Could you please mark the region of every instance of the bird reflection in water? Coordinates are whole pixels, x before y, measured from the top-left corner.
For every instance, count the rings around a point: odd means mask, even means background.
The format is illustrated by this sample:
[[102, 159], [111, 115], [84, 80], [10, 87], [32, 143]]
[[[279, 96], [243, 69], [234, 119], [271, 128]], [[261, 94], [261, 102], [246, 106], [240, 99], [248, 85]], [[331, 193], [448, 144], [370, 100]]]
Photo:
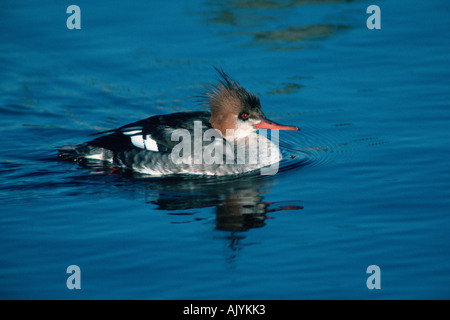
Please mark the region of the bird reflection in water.
[[269, 176], [251, 175], [231, 178], [206, 178], [198, 179], [175, 177], [158, 180], [146, 181], [144, 190], [146, 201], [155, 205], [160, 210], [169, 211], [171, 215], [183, 215], [192, 216], [196, 213], [186, 211], [197, 208], [215, 207], [216, 217], [216, 229], [228, 231], [244, 231], [254, 228], [258, 228], [266, 225], [267, 213], [288, 210], [299, 210], [304, 208], [299, 201], [293, 201], [267, 202], [263, 201], [263, 194], [268, 193], [273, 182]]
[[[115, 188], [108, 188], [109, 192], [114, 189], [121, 194], [152, 205], [153, 209], [165, 211], [169, 215], [175, 217], [173, 223], [181, 223], [198, 222], [204, 220], [209, 220], [209, 214], [205, 217], [205, 210], [195, 210], [202, 208], [214, 208], [215, 214], [215, 229], [227, 233], [217, 234], [213, 238], [225, 240], [232, 255], [228, 257], [229, 262], [233, 262], [237, 252], [241, 250], [245, 244], [240, 241], [247, 237], [242, 233], [254, 228], [260, 228], [266, 225], [267, 220], [274, 217], [268, 214], [289, 210], [297, 211], [303, 209], [302, 202], [298, 200], [268, 202], [264, 200], [264, 194], [269, 194], [276, 183], [279, 176], [272, 176], [255, 174], [230, 177], [219, 177], [197, 178], [180, 176], [159, 178], [145, 178], [130, 172], [112, 171], [98, 164], [83, 167], [91, 169], [88, 175], [75, 178], [82, 185], [86, 185], [86, 178], [89, 180], [95, 177], [95, 183], [104, 183], [107, 179]], [[100, 173], [105, 179], [96, 179]], [[180, 222], [180, 217], [189, 219]], [[281, 169], [281, 174], [288, 172]]]

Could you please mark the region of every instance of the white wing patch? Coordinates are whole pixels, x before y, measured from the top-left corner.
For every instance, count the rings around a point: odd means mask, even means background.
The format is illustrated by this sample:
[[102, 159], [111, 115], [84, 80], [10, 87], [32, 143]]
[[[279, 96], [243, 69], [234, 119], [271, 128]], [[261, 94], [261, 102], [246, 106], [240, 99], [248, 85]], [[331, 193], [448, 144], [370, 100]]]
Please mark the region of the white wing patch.
[[145, 140], [144, 138], [144, 141], [145, 149], [153, 151], [159, 151], [158, 149], [157, 142], [151, 138], [151, 135], [147, 135]]
[[131, 135], [131, 141], [133, 145], [139, 148], [157, 152], [158, 150], [157, 142], [156, 141], [152, 139], [150, 135], [146, 135], [145, 140], [143, 135], [142, 134], [138, 134], [136, 135]]
[[137, 147], [142, 149], [146, 149], [145, 146], [144, 140], [142, 135], [135, 135], [131, 136], [131, 141], [133, 145]]
[[144, 136], [142, 133], [142, 128], [138, 127], [133, 127], [128, 129], [130, 129], [131, 130], [121, 132], [125, 135], [130, 136], [131, 142], [134, 146], [139, 147], [137, 148], [153, 151], [159, 151], [158, 149], [157, 142], [149, 135]]
[[142, 130], [133, 130], [131, 131], [127, 131], [121, 132], [125, 135], [135, 135], [142, 132]]

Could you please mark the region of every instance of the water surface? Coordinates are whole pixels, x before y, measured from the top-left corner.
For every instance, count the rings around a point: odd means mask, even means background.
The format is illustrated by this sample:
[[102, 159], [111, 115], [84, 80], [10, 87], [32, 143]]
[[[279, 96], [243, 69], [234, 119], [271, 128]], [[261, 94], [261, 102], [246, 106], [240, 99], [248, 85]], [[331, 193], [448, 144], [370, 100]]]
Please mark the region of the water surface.
[[[450, 5], [445, 1], [379, 1], [382, 21], [380, 30], [366, 29], [368, 1], [200, 1], [148, 2], [77, 1], [82, 11], [82, 30], [67, 30], [67, 6], [73, 4], [50, 1], [28, 1], [26, 5], [4, 0], [0, 6], [0, 182], [0, 297], [4, 299], [435, 299], [450, 299], [450, 172], [449, 168], [450, 70]], [[195, 96], [217, 78], [212, 66], [219, 66], [246, 87], [260, 96], [266, 115], [275, 121], [301, 126], [302, 132], [279, 132], [285, 156], [280, 172], [274, 176], [251, 176], [238, 179], [148, 179], [93, 170], [57, 160], [57, 147], [88, 141], [91, 133], [113, 128], [156, 114], [200, 109]], [[81, 268], [81, 290], [66, 289], [66, 268], [73, 263]], [[377, 264], [381, 270], [381, 290], [368, 290], [366, 268]]]

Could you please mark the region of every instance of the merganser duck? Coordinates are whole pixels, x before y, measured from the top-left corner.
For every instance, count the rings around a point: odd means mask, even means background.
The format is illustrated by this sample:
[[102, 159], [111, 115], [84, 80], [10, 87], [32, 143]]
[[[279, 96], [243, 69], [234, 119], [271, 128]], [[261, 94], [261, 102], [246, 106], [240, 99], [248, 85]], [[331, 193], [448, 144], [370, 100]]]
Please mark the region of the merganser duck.
[[282, 157], [277, 144], [268, 139], [261, 129], [275, 129], [276, 137], [279, 130], [301, 130], [295, 126], [280, 125], [266, 118], [262, 110], [259, 98], [232, 79], [222, 70], [215, 68], [219, 75], [219, 84], [202, 96], [210, 111], [181, 112], [154, 116], [115, 129], [97, 133], [101, 136], [91, 141], [75, 146], [64, 146], [59, 151], [59, 157], [78, 162], [84, 162], [92, 160], [99, 161], [107, 168], [131, 170], [146, 175], [159, 176], [183, 174], [192, 175], [229, 175], [245, 173], [273, 166], [277, 166]]

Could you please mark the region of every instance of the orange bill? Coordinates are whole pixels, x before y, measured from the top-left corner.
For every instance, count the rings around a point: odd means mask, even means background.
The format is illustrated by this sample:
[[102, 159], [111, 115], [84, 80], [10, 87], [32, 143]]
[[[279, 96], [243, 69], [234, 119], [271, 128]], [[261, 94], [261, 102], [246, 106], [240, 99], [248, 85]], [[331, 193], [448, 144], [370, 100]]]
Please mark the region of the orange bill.
[[259, 129], [272, 129], [283, 130], [300, 131], [300, 128], [296, 126], [283, 125], [279, 124], [276, 123], [267, 119], [262, 119], [264, 120], [260, 123], [255, 125], [256, 128]]

